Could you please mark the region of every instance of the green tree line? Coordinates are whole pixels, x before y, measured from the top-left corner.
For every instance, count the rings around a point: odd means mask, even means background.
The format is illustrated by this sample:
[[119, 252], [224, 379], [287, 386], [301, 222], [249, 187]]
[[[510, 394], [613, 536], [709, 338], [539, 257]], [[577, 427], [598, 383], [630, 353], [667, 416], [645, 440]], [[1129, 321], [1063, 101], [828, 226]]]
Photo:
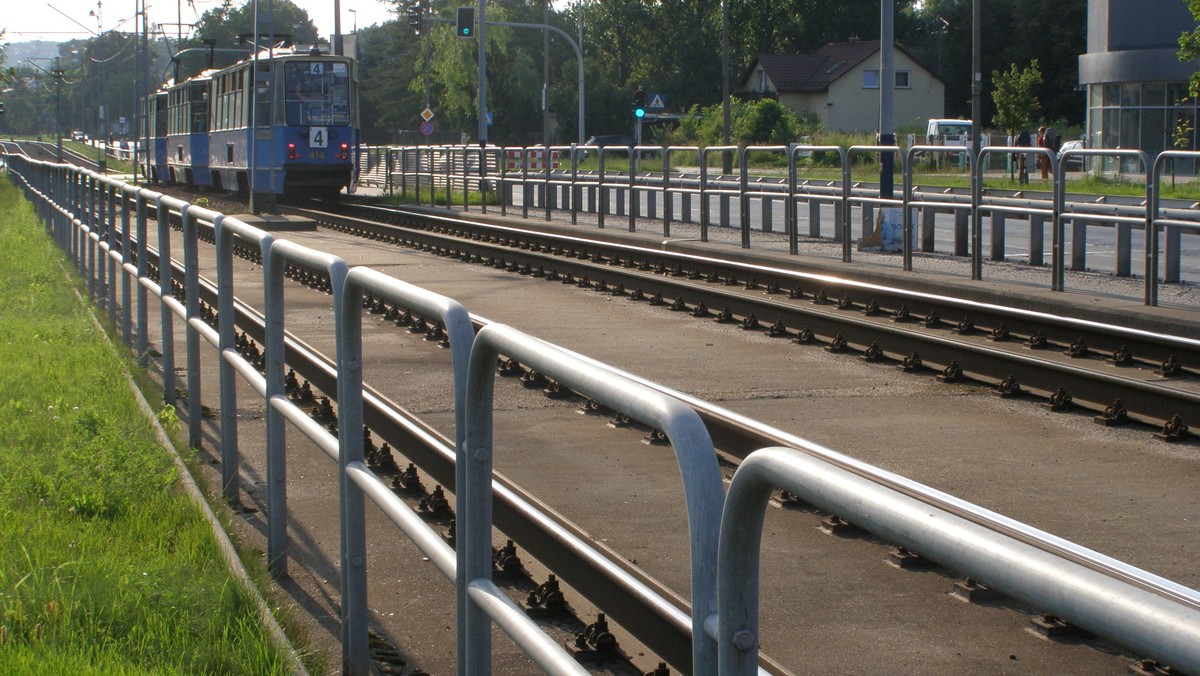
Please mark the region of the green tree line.
[[[664, 97], [667, 113], [685, 114], [720, 104], [722, 85], [722, 0], [569, 0], [549, 6], [549, 23], [574, 37], [582, 19], [587, 134], [628, 134], [632, 131], [631, 98], [637, 86]], [[380, 0], [394, 5], [396, 20], [357, 30], [363, 137], [369, 143], [395, 142], [419, 127], [427, 92], [439, 131], [460, 132], [474, 140], [477, 122], [476, 41], [455, 38], [451, 23], [427, 21], [418, 37], [406, 18], [410, 0]], [[151, 91], [176, 72], [170, 55], [183, 52], [177, 63], [181, 78], [213, 65], [221, 66], [247, 52], [242, 37], [251, 34], [251, 3], [226, 2], [204, 13], [189, 39], [178, 42], [153, 31], [138, 75], [134, 35], [114, 31], [61, 44], [63, 128], [96, 129], [99, 105], [109, 110], [109, 119], [132, 118], [136, 94]], [[1086, 50], [1086, 0], [999, 0], [983, 3], [984, 121], [989, 126], [997, 114], [989, 75], [1039, 62], [1043, 79], [1033, 93], [1041, 105], [1034, 118], [1081, 125], [1084, 112], [1083, 94], [1077, 91], [1077, 56]], [[808, 53], [829, 42], [879, 38], [880, 0], [791, 0], [729, 0], [729, 55], [731, 88], [736, 89], [756, 53]], [[487, 28], [488, 109], [494, 114], [488, 140], [502, 145], [542, 142], [543, 35], [541, 30], [492, 26]], [[971, 0], [894, 0], [895, 40], [945, 81], [947, 117], [970, 116]], [[19, 63], [0, 132], [51, 132], [57, 82]], [[548, 106], [558, 125], [554, 143], [575, 141], [578, 105], [576, 56], [560, 35], [550, 35]], [[274, 0], [271, 33], [291, 35], [301, 45], [320, 42], [309, 16], [289, 0]], [[487, 7], [488, 21], [543, 23], [544, 0], [492, 0]], [[452, 21], [457, 8], [471, 0], [423, 0], [426, 16]]]

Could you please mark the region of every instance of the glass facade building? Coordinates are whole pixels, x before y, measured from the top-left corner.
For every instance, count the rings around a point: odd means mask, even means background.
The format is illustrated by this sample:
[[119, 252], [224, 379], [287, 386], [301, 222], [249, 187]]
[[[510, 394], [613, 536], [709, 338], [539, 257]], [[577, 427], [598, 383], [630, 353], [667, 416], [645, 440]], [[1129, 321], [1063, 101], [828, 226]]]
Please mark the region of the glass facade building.
[[[1197, 69], [1197, 62], [1181, 63], [1178, 59], [1178, 38], [1183, 32], [1192, 30], [1196, 23], [1182, 0], [1088, 0], [1088, 53], [1079, 57], [1079, 83], [1087, 90], [1087, 148], [1141, 149], [1152, 155], [1171, 149], [1197, 150], [1197, 101], [1188, 96], [1187, 80]], [[1136, 166], [1121, 167], [1136, 171]]]

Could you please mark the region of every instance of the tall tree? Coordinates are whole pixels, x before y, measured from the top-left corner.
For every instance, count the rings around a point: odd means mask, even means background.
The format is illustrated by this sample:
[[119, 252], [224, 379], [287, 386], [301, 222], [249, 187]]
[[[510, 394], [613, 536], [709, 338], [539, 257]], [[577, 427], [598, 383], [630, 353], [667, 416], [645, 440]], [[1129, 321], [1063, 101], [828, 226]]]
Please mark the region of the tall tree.
[[[1036, 58], [1043, 67], [1043, 82], [1036, 93], [1043, 106], [1037, 117], [1043, 120], [1063, 120], [1073, 124], [1082, 123], [1085, 110], [1082, 96], [1078, 91], [1078, 56], [1086, 52], [1087, 0], [1010, 0], [1006, 2], [981, 2], [982, 25], [986, 27], [983, 37], [981, 70], [986, 73], [1001, 70], [1011, 63], [1027, 63]], [[946, 86], [946, 111], [949, 116], [968, 117], [971, 108], [972, 0], [927, 0], [917, 13], [930, 29], [926, 39], [940, 42], [942, 78]], [[994, 105], [988, 93], [990, 83], [985, 82], [983, 102], [985, 121], [995, 115]]]
[[1014, 63], [1007, 72], [993, 71], [992, 76], [993, 89], [992, 96], [996, 110], [993, 120], [998, 127], [1010, 135], [1015, 135], [1022, 129], [1028, 128], [1040, 106], [1036, 91], [1043, 81], [1037, 58], [1033, 59], [1029, 66], [1021, 69]]
[[[1178, 54], [1179, 61], [1189, 62], [1200, 58], [1200, 24], [1195, 29], [1183, 33], [1179, 39], [1180, 48]], [[1189, 91], [1192, 97], [1200, 96], [1200, 70], [1191, 75], [1189, 82]], [[1196, 21], [1200, 23], [1200, 0], [1183, 0]]]

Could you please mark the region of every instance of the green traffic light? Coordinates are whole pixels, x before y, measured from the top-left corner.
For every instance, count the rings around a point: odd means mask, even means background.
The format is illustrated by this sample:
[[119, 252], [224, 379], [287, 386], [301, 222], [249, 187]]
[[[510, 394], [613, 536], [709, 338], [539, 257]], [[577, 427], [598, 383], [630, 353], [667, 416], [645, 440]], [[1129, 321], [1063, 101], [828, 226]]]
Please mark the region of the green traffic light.
[[643, 118], [645, 115], [645, 111], [644, 109], [639, 107], [635, 109], [634, 113], [636, 118]]

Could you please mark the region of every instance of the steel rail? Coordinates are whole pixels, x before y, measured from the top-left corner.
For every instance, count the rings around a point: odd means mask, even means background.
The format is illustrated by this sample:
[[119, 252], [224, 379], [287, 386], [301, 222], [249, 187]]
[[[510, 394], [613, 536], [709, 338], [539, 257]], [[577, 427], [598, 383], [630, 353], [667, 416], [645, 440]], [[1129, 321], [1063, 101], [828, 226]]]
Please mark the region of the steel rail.
[[[691, 641], [690, 602], [591, 536], [498, 472], [494, 474], [495, 488], [494, 519], [496, 526], [563, 581], [665, 661], [684, 671], [691, 671]], [[455, 493], [455, 470], [453, 441], [369, 385], [364, 386], [364, 422], [375, 434], [395, 448], [450, 493]], [[333, 360], [289, 333], [285, 341], [285, 362], [314, 387], [336, 402], [336, 373]], [[237, 327], [259, 343], [265, 340], [265, 327], [261, 313], [238, 299], [234, 304]], [[200, 292], [206, 303], [216, 308], [216, 288], [208, 279], [201, 279]], [[786, 667], [764, 654], [760, 662], [769, 673], [787, 673]], [[158, 265], [157, 249], [149, 248], [151, 263]], [[475, 319], [477, 330], [487, 321]]]
[[[758, 448], [774, 445], [785, 445], [815, 455], [840, 467], [970, 521], [1004, 533], [1027, 544], [1063, 557], [1102, 573], [1125, 581], [1156, 594], [1200, 609], [1200, 593], [1026, 525], [900, 476], [890, 473], [705, 401], [579, 355], [584, 359], [683, 401], [696, 410], [709, 428], [715, 446], [721, 451], [739, 460]], [[557, 557], [546, 559], [526, 544], [543, 535], [535, 531], [521, 529], [519, 542], [536, 557], [552, 566]], [[441, 437], [443, 445], [450, 443], [433, 429], [409, 420], [406, 425], [417, 424], [428, 438]], [[428, 472], [453, 492], [453, 468], [445, 478]], [[531, 495], [520, 493], [525, 505], [545, 507]], [[657, 618], [643, 629], [652, 632], [663, 630]], [[497, 473], [497, 481], [507, 489], [521, 491]], [[486, 318], [472, 316], [477, 330], [490, 323]], [[386, 424], [370, 424], [385, 439]], [[304, 361], [320, 360], [319, 352], [311, 351]], [[666, 597], [675, 596], [683, 608], [686, 603], [663, 586]], [[641, 572], [631, 566], [623, 566], [630, 574]], [[630, 630], [634, 630], [615, 615], [614, 619]], [[612, 593], [597, 586], [595, 594]], [[584, 592], [566, 575], [566, 580], [579, 591]], [[452, 454], [444, 449], [448, 462], [453, 463]], [[404, 410], [393, 404], [389, 408], [397, 412]], [[398, 448], [412, 449], [411, 444], [397, 445]], [[426, 469], [422, 462], [410, 457], [414, 462]], [[507, 526], [501, 526], [506, 533], [513, 534]], [[421, 438], [411, 438], [406, 441], [418, 442]], [[617, 556], [613, 562], [625, 564]], [[497, 523], [502, 521], [498, 508]], [[638, 630], [635, 635], [645, 640]], [[331, 363], [325, 367], [332, 373]]]
[[[490, 241], [466, 239], [469, 226], [454, 222], [452, 233], [408, 228], [401, 235], [410, 242], [444, 254], [472, 258], [530, 271], [548, 268], [565, 275], [640, 291], [644, 297], [687, 298], [693, 307], [700, 300], [713, 310], [726, 309], [739, 320], [782, 321], [790, 333], [805, 326], [827, 342], [840, 335], [854, 352], [875, 345], [894, 362], [916, 353], [927, 367], [945, 368], [955, 362], [967, 376], [994, 386], [1012, 376], [1023, 391], [1047, 397], [1063, 389], [1076, 404], [1099, 413], [1118, 399], [1133, 419], [1160, 426], [1178, 414], [1184, 422], [1200, 420], [1200, 393], [1145, 375], [1154, 359], [1175, 356], [1189, 366], [1200, 362], [1200, 340], [1084, 320], [805, 273], [632, 246], [503, 227], [494, 228]], [[756, 279], [761, 289], [781, 279], [843, 291], [853, 312], [839, 309], [831, 294], [828, 304], [791, 301], [760, 292], [749, 293], [669, 274], [678, 264], [708, 270], [719, 279]], [[1024, 350], [1020, 341], [986, 343], [978, 338], [956, 337], [946, 330], [916, 326], [920, 316], [948, 314], [939, 324], [950, 330], [956, 326], [955, 316], [978, 322], [975, 333], [987, 336], [988, 328], [1004, 324], [1016, 335], [1047, 335], [1046, 350]], [[1077, 341], [1084, 343], [1090, 356], [1125, 349], [1141, 358], [1143, 368], [1092, 367], [1099, 359], [1063, 357], [1060, 353]], [[875, 318], [863, 315], [864, 298], [911, 309], [913, 323], [893, 322], [883, 307]], [[347, 228], [377, 237], [400, 235], [391, 226], [354, 220]], [[326, 223], [336, 218], [321, 214]]]
[[[1195, 592], [1094, 553], [1036, 530], [910, 481], [843, 457], [838, 463], [877, 482], [881, 482], [979, 522], [1085, 563], [1096, 570], [1131, 581], [1157, 593], [1191, 605], [1200, 605]], [[410, 455], [433, 478], [453, 489], [453, 463], [449, 440], [421, 423], [402, 418], [402, 409], [371, 393], [367, 421], [381, 437], [406, 449], [423, 449], [427, 457], [423, 463]], [[676, 392], [670, 392], [698, 409], [713, 431], [713, 439], [719, 448], [736, 456], [774, 442], [831, 457], [837, 454], [785, 433], [771, 429]], [[324, 391], [335, 391], [332, 363], [299, 341], [288, 339], [288, 364], [297, 363], [299, 372]], [[537, 519], [526, 519], [522, 525], [531, 528], [535, 541], [516, 537], [531, 554], [547, 563], [565, 559], [557, 556], [545, 558], [537, 553], [544, 545], [545, 532], [537, 532], [546, 525]], [[252, 309], [239, 302], [235, 307], [239, 326], [261, 341], [263, 335], [261, 317]], [[670, 618], [647, 616], [649, 634], [635, 633], [643, 642], [647, 636], [667, 635], [672, 623]], [[502, 490], [497, 507], [497, 525], [509, 532], [503, 522], [520, 515], [508, 514], [514, 507]], [[215, 302], [215, 289], [208, 285], [201, 291], [211, 302]], [[628, 574], [636, 576], [637, 570], [626, 565]], [[533, 498], [524, 505], [534, 507], [539, 505]], [[485, 319], [473, 318], [478, 326], [485, 324]], [[502, 477], [497, 476], [497, 482], [507, 489]], [[441, 465], [440, 470], [430, 468], [430, 464]], [[580, 589], [574, 581], [568, 579], [569, 584]], [[683, 634], [687, 627], [676, 627]], [[646, 644], [656, 650], [652, 640]], [[626, 624], [614, 614], [614, 620]], [[685, 641], [681, 634], [675, 641]], [[536, 549], [528, 544], [537, 541]], [[413, 441], [406, 444], [401, 438]], [[614, 561], [623, 564], [617, 556]]]

